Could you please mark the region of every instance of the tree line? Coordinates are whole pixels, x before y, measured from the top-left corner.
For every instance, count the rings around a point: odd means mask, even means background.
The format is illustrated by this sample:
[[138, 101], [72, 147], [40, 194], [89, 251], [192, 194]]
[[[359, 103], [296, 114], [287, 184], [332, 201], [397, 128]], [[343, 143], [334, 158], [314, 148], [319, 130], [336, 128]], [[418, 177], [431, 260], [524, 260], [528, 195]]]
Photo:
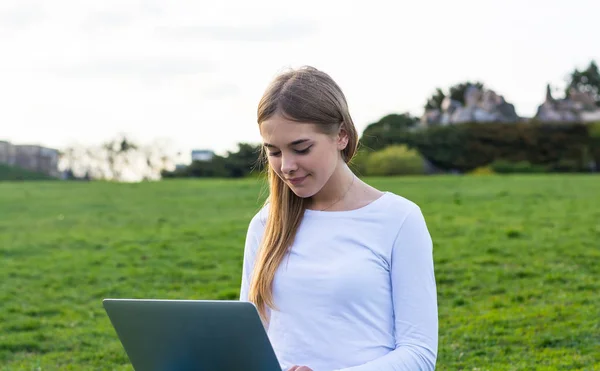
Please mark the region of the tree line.
[[[488, 123], [483, 124], [473, 123], [456, 124], [444, 127], [423, 128], [420, 124], [420, 119], [408, 113], [392, 113], [367, 126], [361, 134], [359, 153], [351, 166], [366, 175], [387, 175], [444, 171], [459, 172], [469, 172], [483, 166], [494, 165], [497, 169], [515, 167], [548, 171], [585, 171], [596, 167], [600, 162], [597, 138], [600, 134], [596, 124], [573, 123], [558, 125], [554, 123], [543, 124], [534, 122], [510, 124]], [[147, 180], [165, 178], [188, 177], [218, 177], [239, 178], [258, 174], [263, 166], [259, 159], [261, 145], [252, 143], [238, 143], [236, 151], [229, 151], [223, 156], [215, 154], [210, 161], [194, 161], [189, 165], [176, 167], [178, 154], [159, 142], [143, 146], [124, 136], [120, 136], [97, 147], [83, 148], [70, 147], [62, 152], [61, 161], [70, 179], [112, 179], [121, 180], [135, 172], [138, 178]], [[565, 96], [569, 96], [572, 90], [589, 93], [600, 108], [600, 74], [597, 64], [593, 60], [586, 69], [574, 69], [569, 75], [565, 90]], [[484, 82], [465, 81], [451, 86], [445, 91], [438, 87], [422, 107], [429, 109], [439, 108], [446, 97], [464, 103], [465, 91], [471, 86], [485, 88]]]

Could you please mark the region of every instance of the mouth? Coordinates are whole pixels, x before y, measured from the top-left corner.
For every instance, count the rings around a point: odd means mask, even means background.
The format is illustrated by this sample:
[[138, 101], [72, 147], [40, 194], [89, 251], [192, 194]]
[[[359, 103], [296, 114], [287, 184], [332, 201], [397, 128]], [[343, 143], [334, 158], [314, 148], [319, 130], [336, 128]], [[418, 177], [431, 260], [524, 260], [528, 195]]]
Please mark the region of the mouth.
[[288, 179], [286, 180], [290, 183], [294, 185], [298, 185], [302, 183], [307, 177], [308, 175], [307, 176], [299, 177]]

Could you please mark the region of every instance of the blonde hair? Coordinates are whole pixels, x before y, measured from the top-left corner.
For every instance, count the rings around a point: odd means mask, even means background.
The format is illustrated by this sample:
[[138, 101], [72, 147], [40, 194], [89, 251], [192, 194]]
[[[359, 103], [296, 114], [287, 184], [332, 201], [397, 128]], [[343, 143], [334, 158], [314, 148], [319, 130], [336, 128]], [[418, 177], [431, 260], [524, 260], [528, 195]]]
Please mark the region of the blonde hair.
[[[259, 125], [277, 113], [290, 120], [315, 124], [319, 131], [325, 134], [336, 135], [341, 127], [345, 130], [348, 136], [348, 143], [341, 153], [343, 159], [347, 164], [353, 157], [358, 147], [358, 135], [351, 117], [345, 96], [339, 86], [329, 75], [310, 66], [305, 66], [279, 75], [269, 84], [258, 105], [257, 120]], [[308, 200], [297, 196], [279, 177], [271, 167], [265, 165], [269, 187], [269, 196], [265, 202], [270, 204], [262, 242], [258, 252], [249, 291], [249, 300], [256, 305], [263, 319], [266, 320], [266, 306], [274, 308], [272, 285], [277, 269], [291, 246], [307, 205]], [[262, 159], [266, 164], [267, 158], [263, 147]]]

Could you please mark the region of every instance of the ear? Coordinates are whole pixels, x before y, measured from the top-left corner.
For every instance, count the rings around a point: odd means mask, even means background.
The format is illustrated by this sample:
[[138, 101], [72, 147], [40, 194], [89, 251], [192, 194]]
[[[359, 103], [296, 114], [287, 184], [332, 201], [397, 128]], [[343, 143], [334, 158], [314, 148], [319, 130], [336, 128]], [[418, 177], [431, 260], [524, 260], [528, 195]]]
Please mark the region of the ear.
[[349, 138], [348, 133], [345, 128], [344, 125], [341, 125], [338, 133], [337, 140], [337, 146], [340, 151], [345, 149], [348, 144]]

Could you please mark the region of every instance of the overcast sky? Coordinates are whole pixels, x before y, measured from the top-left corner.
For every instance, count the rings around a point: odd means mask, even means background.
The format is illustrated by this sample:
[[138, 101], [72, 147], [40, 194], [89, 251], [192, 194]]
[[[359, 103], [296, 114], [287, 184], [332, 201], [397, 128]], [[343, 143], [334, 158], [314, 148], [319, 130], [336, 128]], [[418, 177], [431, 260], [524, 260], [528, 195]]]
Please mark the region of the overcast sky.
[[544, 98], [547, 82], [562, 88], [567, 74], [574, 68], [585, 68], [593, 58], [600, 63], [597, 18], [600, 13], [600, 0], [504, 0], [422, 0], [407, 2], [371, 0], [362, 2], [311, 0], [296, 2], [262, 0], [244, 1], [192, 1], [142, 0], [62, 1], [0, 0], [0, 139], [18, 143], [34, 143], [59, 148], [74, 143], [97, 144], [124, 131], [143, 143], [165, 137], [184, 152], [194, 149], [233, 150], [238, 142], [260, 142], [256, 121], [256, 105], [269, 80], [282, 69], [309, 64], [328, 72], [343, 87], [359, 130], [387, 114], [407, 112], [421, 116], [424, 103], [437, 87], [445, 88], [468, 79], [481, 81], [514, 104], [519, 115], [532, 116]]

